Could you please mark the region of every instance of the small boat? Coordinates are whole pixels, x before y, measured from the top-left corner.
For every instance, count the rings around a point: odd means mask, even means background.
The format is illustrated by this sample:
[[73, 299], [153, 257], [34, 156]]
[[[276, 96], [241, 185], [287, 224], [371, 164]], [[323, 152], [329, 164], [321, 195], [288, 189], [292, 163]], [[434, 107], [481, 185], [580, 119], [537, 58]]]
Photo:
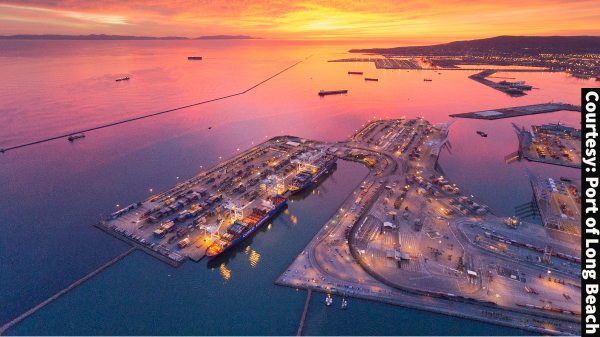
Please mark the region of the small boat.
[[123, 77], [123, 78], [116, 79], [116, 81], [123, 81], [131, 79], [128, 77]]
[[72, 142], [74, 140], [79, 138], [83, 138], [86, 136], [82, 133], [78, 134], [75, 134], [68, 137], [68, 140]]
[[481, 131], [477, 131], [477, 135], [478, 134], [483, 137], [487, 137], [487, 134]]
[[568, 182], [572, 182], [573, 180], [571, 178], [563, 177], [561, 175], [560, 180]]
[[342, 303], [341, 308], [345, 310], [347, 307], [347, 301], [344, 299], [342, 299]]
[[212, 127], [207, 128], [210, 129], [212, 129]]
[[329, 306], [332, 304], [332, 299], [329, 293], [326, 299], [326, 303], [328, 307]]
[[430, 78], [425, 78], [424, 81], [432, 81], [432, 79]]
[[188, 57], [188, 60], [202, 60], [202, 57], [195, 56], [192, 56]]
[[369, 78], [365, 77], [365, 81], [378, 81], [378, 79], [373, 78]]
[[348, 74], [353, 74], [362, 75], [363, 73], [364, 72], [349, 71]]

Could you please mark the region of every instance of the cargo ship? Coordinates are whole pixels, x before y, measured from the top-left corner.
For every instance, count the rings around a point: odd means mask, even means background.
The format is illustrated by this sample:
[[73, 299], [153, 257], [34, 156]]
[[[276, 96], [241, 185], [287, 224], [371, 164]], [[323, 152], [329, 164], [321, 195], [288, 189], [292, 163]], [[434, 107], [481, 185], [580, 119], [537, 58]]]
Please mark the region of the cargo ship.
[[373, 78], [369, 78], [365, 77], [365, 81], [378, 81], [378, 79]]
[[319, 178], [336, 163], [337, 157], [330, 155], [321, 155], [315, 160], [311, 163], [307, 165], [305, 169], [294, 177], [289, 187], [291, 194], [297, 193], [309, 186], [313, 183]]
[[276, 195], [263, 200], [263, 205], [254, 207], [252, 213], [241, 220], [237, 220], [227, 228], [227, 233], [221, 234], [215, 242], [207, 248], [205, 253], [210, 259], [214, 258], [245, 239], [257, 229], [265, 223], [287, 203], [288, 198], [280, 195]]
[[507, 93], [512, 94], [523, 94], [523, 90], [515, 87], [511, 87], [507, 89]]
[[116, 79], [116, 81], [123, 81], [131, 79], [128, 77], [123, 77], [123, 78]]
[[187, 58], [189, 59], [187, 60], [202, 60], [202, 57], [196, 57], [198, 56], [194, 57], [192, 56]]
[[82, 133], [78, 134], [75, 134], [68, 137], [68, 140], [72, 142], [72, 141], [76, 139], [85, 137], [86, 136]]
[[430, 78], [425, 78], [424, 81], [432, 81], [432, 79]]
[[511, 82], [509, 82], [505, 80], [502, 81], [498, 83], [502, 85], [507, 85], [511, 88], [515, 88], [523, 90], [531, 90], [532, 88], [532, 86], [531, 85], [527, 85], [526, 86], [525, 81]]
[[320, 90], [319, 93], [320, 96], [328, 95], [339, 94], [347, 93], [349, 91], [347, 90], [342, 90], [328, 91]]
[[349, 71], [348, 74], [352, 74], [361, 75], [364, 73], [362, 72]]

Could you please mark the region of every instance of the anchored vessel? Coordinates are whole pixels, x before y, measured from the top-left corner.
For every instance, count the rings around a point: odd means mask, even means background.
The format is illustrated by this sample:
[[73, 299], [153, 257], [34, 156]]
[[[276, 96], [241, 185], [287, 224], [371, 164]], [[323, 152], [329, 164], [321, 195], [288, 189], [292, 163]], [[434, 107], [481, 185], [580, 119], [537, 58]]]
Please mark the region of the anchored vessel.
[[123, 78], [116, 79], [116, 81], [123, 81], [131, 79], [128, 77], [123, 77]]
[[342, 90], [328, 91], [320, 90], [319, 95], [321, 96], [328, 95], [339, 94], [346, 93], [349, 91], [347, 90]]
[[75, 134], [68, 137], [68, 140], [72, 142], [72, 141], [76, 139], [85, 137], [86, 136], [82, 133], [78, 134]]
[[188, 57], [188, 60], [202, 60], [202, 57], [195, 56], [192, 56]]
[[295, 194], [309, 186], [313, 183], [320, 177], [330, 168], [336, 163], [337, 157], [330, 155], [324, 155], [320, 154], [322, 155], [317, 155], [317, 159], [310, 160], [310, 162], [303, 164], [301, 164], [300, 173], [296, 175], [292, 181], [289, 187], [291, 194]]
[[531, 85], [527, 85], [526, 86], [525, 81], [511, 82], [509, 82], [505, 80], [502, 81], [498, 83], [502, 85], [507, 85], [511, 88], [514, 88], [524, 90], [531, 90], [532, 88], [532, 86]]
[[237, 220], [227, 228], [227, 232], [217, 236], [218, 237], [214, 243], [206, 249], [206, 255], [211, 259], [217, 256], [240, 242], [246, 238], [257, 229], [265, 223], [287, 203], [288, 198], [280, 195], [274, 195], [263, 200], [262, 206], [255, 206], [252, 213], [241, 220]]

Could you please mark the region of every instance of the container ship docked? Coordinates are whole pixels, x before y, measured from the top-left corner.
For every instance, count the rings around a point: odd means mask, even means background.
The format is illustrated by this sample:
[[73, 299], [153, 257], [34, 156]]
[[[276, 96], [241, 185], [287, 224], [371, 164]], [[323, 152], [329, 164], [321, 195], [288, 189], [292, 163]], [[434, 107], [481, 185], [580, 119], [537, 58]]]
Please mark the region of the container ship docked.
[[220, 235], [218, 239], [210, 246], [206, 250], [205, 255], [212, 259], [242, 241], [270, 219], [275, 214], [287, 203], [288, 198], [280, 195], [276, 195], [263, 200], [263, 205], [254, 207], [252, 213], [241, 220], [237, 220], [227, 228], [227, 232]]
[[313, 183], [335, 164], [337, 160], [337, 157], [330, 155], [321, 155], [315, 160], [310, 164], [304, 166], [308, 167], [303, 171], [296, 175], [293, 179], [289, 187], [291, 194], [297, 193], [309, 186]]

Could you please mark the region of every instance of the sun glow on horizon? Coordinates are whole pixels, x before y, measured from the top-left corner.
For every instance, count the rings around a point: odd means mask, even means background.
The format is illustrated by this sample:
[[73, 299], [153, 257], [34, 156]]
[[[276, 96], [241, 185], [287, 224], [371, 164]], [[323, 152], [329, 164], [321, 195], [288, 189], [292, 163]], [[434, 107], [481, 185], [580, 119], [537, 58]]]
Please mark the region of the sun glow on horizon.
[[544, 1], [536, 0], [528, 2], [508, 0], [504, 2], [463, 0], [449, 2], [437, 0], [396, 2], [367, 0], [358, 2], [338, 1], [305, 1], [290, 3], [282, 3], [274, 1], [253, 1], [233, 0], [226, 3], [212, 2], [200, 3], [190, 0], [168, 1], [164, 0], [120, 2], [110, 2], [75, 0], [64, 1], [58, 0], [51, 5], [23, 0], [10, 0], [1, 6], [0, 25], [3, 35], [24, 34], [63, 34], [70, 35], [105, 34], [151, 36], [179, 36], [192, 38], [204, 35], [245, 35], [274, 39], [355, 39], [388, 40], [392, 38], [416, 39], [421, 38], [443, 42], [460, 39], [473, 39], [504, 35], [600, 35], [600, 29], [597, 24], [600, 14], [600, 2], [587, 0], [573, 2], [565, 0]]

